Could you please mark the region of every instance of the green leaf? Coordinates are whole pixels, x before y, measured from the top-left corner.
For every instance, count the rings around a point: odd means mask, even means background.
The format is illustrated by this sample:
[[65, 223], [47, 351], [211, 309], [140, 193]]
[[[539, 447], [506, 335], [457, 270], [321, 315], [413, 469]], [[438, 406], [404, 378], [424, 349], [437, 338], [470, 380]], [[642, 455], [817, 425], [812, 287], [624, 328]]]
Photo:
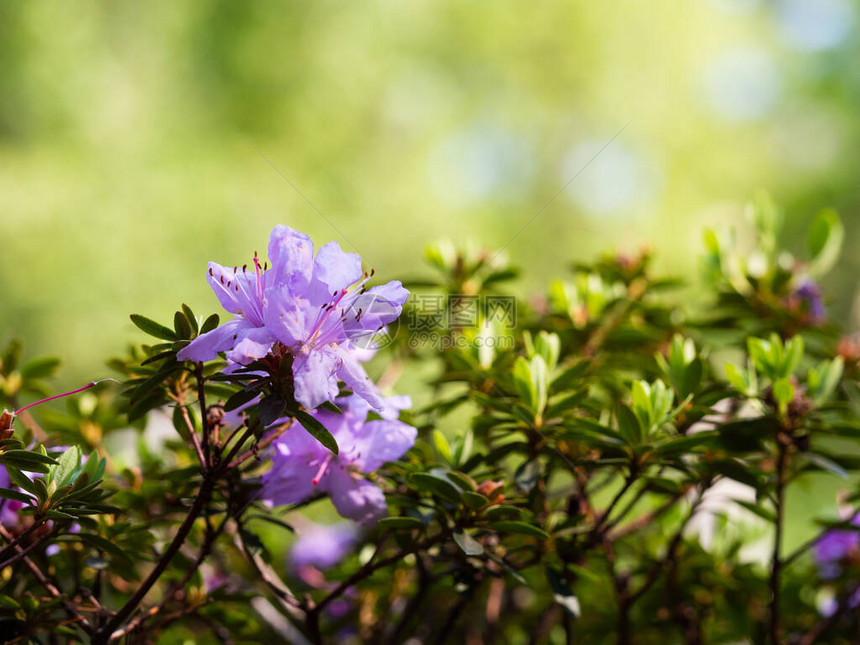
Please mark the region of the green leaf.
[[26, 380], [44, 378], [51, 376], [60, 364], [60, 359], [53, 357], [43, 357], [29, 361], [21, 367], [20, 372], [22, 377]]
[[813, 452], [804, 452], [799, 454], [816, 467], [836, 475], [842, 478], [848, 478], [848, 473], [844, 468], [831, 459], [823, 455]]
[[190, 339], [192, 336], [192, 328], [190, 323], [182, 311], [177, 311], [174, 315], [174, 329], [178, 338], [183, 339]]
[[579, 619], [581, 612], [580, 605], [568, 581], [563, 577], [559, 571], [551, 567], [547, 567], [546, 571], [549, 582], [554, 594], [554, 600], [560, 605], [575, 619]]
[[460, 531], [454, 532], [452, 536], [455, 542], [467, 556], [478, 556], [484, 554], [484, 548], [480, 543], [467, 533]]
[[257, 534], [243, 527], [240, 531], [241, 538], [247, 549], [251, 555], [260, 555], [265, 560], [269, 561], [269, 554], [263, 543]]
[[730, 362], [726, 362], [724, 368], [726, 378], [731, 386], [741, 394], [747, 396], [750, 394], [749, 387], [744, 374], [739, 368]]
[[441, 457], [450, 463], [453, 463], [453, 460], [449, 444], [443, 433], [437, 429], [434, 429], [432, 433], [432, 438], [434, 447]]
[[572, 387], [585, 376], [591, 364], [590, 360], [581, 360], [572, 366], [566, 369], [557, 377], [551, 383], [551, 390], [556, 391], [566, 390]]
[[287, 412], [287, 403], [286, 398], [278, 394], [274, 394], [263, 397], [257, 407], [258, 416], [265, 427], [274, 423], [279, 419], [285, 416]]
[[517, 507], [506, 505], [496, 505], [485, 510], [483, 514], [488, 520], [495, 521], [501, 521], [506, 520], [519, 519], [523, 517], [522, 513]]
[[9, 475], [11, 483], [35, 496], [38, 496], [38, 489], [32, 480], [25, 475], [18, 469], [7, 465], [7, 471]]
[[54, 459], [46, 455], [37, 452], [25, 450], [11, 450], [0, 454], [0, 463], [14, 466], [22, 470], [44, 473], [48, 472], [48, 466], [53, 465], [57, 463]]
[[54, 509], [50, 509], [46, 511], [47, 517], [53, 520], [60, 521], [72, 521], [76, 519], [75, 515], [71, 515]]
[[0, 595], [0, 607], [8, 609], [16, 610], [21, 609], [21, 605], [17, 601], [10, 597], [6, 595]]
[[24, 503], [28, 505], [32, 505], [34, 501], [32, 497], [19, 491], [10, 489], [8, 488], [0, 487], [0, 498], [9, 499]]
[[474, 510], [485, 507], [489, 502], [488, 498], [478, 493], [467, 491], [463, 493], [464, 502], [469, 508]]
[[620, 433], [629, 444], [634, 445], [638, 445], [643, 440], [643, 429], [640, 420], [637, 416], [626, 404], [620, 403], [616, 409], [616, 416], [618, 423]]
[[178, 340], [176, 333], [172, 330], [144, 316], [137, 314], [132, 314], [130, 317], [131, 321], [141, 330], [150, 335], [160, 339], [173, 341]]
[[786, 414], [787, 406], [794, 400], [795, 394], [795, 386], [786, 378], [782, 378], [773, 383], [773, 394], [782, 415]]
[[499, 521], [489, 524], [489, 528], [495, 531], [505, 533], [512, 533], [526, 535], [543, 539], [548, 539], [550, 535], [540, 528], [528, 523], [520, 521]]
[[237, 392], [228, 398], [224, 405], [224, 409], [228, 412], [236, 409], [248, 403], [260, 395], [259, 389], [251, 388], [247, 388]]
[[417, 529], [422, 530], [426, 527], [420, 519], [412, 517], [401, 516], [399, 517], [388, 517], [384, 518], [377, 523], [380, 529], [405, 530]]
[[537, 392], [533, 381], [529, 362], [523, 357], [518, 357], [513, 366], [512, 374], [517, 391], [523, 402], [527, 404], [530, 409], [535, 409], [537, 398]]
[[457, 471], [446, 471], [444, 477], [465, 491], [475, 491], [477, 488], [477, 484], [472, 478], [465, 474]]
[[700, 447], [714, 445], [720, 435], [715, 431], [704, 431], [686, 436], [674, 437], [662, 443], [656, 448], [656, 452], [661, 455], [672, 455], [690, 452]]
[[189, 337], [198, 335], [199, 330], [197, 320], [193, 313], [191, 309], [187, 304], [183, 303], [181, 307], [184, 314], [191, 327], [192, 332]]
[[65, 451], [58, 459], [56, 465], [51, 468], [47, 476], [47, 480], [55, 482], [58, 488], [72, 482], [68, 481], [80, 463], [80, 451], [77, 446], [72, 446]]
[[112, 541], [105, 538], [99, 535], [90, 533], [80, 533], [76, 534], [70, 534], [63, 536], [67, 542], [75, 539], [87, 543], [91, 546], [102, 551], [126, 565], [133, 565], [133, 561], [125, 551]]
[[305, 430], [321, 443], [325, 447], [336, 455], [339, 451], [337, 443], [333, 436], [325, 426], [318, 420], [304, 410], [296, 410], [294, 414], [296, 418]]
[[200, 333], [201, 335], [217, 328], [220, 321], [220, 318], [218, 314], [212, 314], [208, 317], [207, 317], [200, 328]]
[[763, 507], [761, 503], [749, 502], [745, 500], [733, 500], [734, 502], [761, 518], [770, 523], [776, 523], [776, 515], [770, 510]]
[[425, 473], [416, 473], [412, 475], [411, 480], [419, 489], [429, 492], [449, 501], [459, 503], [462, 497], [462, 491], [449, 481], [437, 476]]
[[838, 214], [832, 210], [823, 210], [817, 214], [811, 223], [808, 235], [808, 244], [811, 260], [809, 271], [813, 277], [820, 277], [829, 271], [835, 264], [840, 254], [844, 239], [844, 227]]

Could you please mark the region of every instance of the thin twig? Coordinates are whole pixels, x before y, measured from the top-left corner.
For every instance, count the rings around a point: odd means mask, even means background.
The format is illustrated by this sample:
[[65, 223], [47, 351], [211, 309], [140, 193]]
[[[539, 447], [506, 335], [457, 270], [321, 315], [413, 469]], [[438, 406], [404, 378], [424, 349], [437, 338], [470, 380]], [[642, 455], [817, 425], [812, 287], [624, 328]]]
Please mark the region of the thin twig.
[[769, 634], [772, 645], [778, 645], [780, 641], [780, 584], [782, 564], [780, 553], [784, 520], [784, 504], [787, 458], [787, 448], [778, 436], [776, 441], [777, 445], [776, 486], [775, 513], [776, 511], [774, 541], [771, 562], [771, 571], [769, 585], [771, 596], [769, 623]]
[[[66, 611], [74, 621], [80, 623], [83, 628], [89, 633], [90, 627], [89, 621], [80, 614], [72, 603], [70, 603], [60, 591], [47, 577], [31, 559], [25, 555], [22, 560], [40, 583], [48, 592], [54, 598], [61, 599], [63, 605]], [[12, 535], [0, 523], [0, 536], [11, 543], [12, 539]], [[19, 545], [15, 549], [22, 549]]]

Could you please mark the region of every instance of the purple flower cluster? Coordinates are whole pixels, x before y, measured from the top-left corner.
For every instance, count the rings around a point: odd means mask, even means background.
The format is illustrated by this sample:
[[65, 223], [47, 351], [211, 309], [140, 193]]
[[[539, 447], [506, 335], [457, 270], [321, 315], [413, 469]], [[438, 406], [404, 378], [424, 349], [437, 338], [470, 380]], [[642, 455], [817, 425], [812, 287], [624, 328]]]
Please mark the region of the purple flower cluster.
[[[824, 534], [815, 545], [815, 558], [822, 578], [829, 579], [838, 577], [842, 569], [841, 564], [850, 555], [857, 554], [860, 549], [860, 531], [848, 529], [833, 529]], [[860, 512], [851, 521], [852, 525], [860, 527]]]
[[819, 324], [825, 321], [826, 317], [826, 307], [821, 289], [817, 282], [809, 278], [805, 278], [800, 283], [792, 292], [789, 298], [789, 304], [794, 307], [807, 314], [811, 323], [815, 324]]
[[272, 230], [268, 250], [270, 267], [255, 255], [251, 266], [229, 268], [209, 262], [207, 279], [223, 307], [235, 316], [232, 320], [197, 338], [178, 353], [180, 360], [204, 361], [214, 359], [219, 352], [225, 352], [229, 360], [244, 365], [265, 357], [276, 348], [278, 355], [291, 354], [295, 400], [311, 410], [337, 397], [339, 379], [378, 410], [383, 404], [380, 395], [360, 364], [361, 355], [370, 337], [398, 318], [409, 293], [397, 280], [370, 288], [365, 286], [370, 276], [362, 273], [360, 257], [355, 254], [344, 252], [336, 242], [327, 243], [314, 255], [314, 246], [308, 236], [281, 225]]
[[338, 564], [355, 546], [358, 536], [358, 529], [353, 523], [343, 522], [333, 525], [320, 525], [309, 522], [298, 529], [298, 539], [294, 542], [290, 551], [290, 565], [300, 573], [304, 569], [310, 567], [320, 570], [329, 569]]
[[313, 412], [313, 416], [331, 432], [339, 447], [339, 454], [334, 455], [318, 442], [297, 422], [273, 444], [272, 470], [264, 477], [264, 498], [274, 505], [294, 504], [304, 501], [320, 493], [327, 493], [338, 512], [343, 516], [365, 525], [378, 521], [387, 511], [385, 498], [381, 489], [362, 475], [381, 468], [384, 463], [398, 459], [413, 446], [417, 435], [415, 428], [397, 420], [399, 411], [410, 406], [409, 397], [390, 397], [384, 400], [378, 419], [368, 420], [370, 405], [366, 400], [354, 395], [334, 402], [343, 410], [341, 414], [322, 409]]

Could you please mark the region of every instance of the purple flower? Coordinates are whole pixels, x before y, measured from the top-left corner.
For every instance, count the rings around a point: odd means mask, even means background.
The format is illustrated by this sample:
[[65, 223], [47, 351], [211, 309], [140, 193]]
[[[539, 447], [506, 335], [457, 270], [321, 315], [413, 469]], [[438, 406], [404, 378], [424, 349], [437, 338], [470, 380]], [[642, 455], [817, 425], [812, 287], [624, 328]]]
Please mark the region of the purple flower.
[[395, 419], [399, 410], [410, 406], [409, 397], [391, 397], [384, 400], [380, 413], [381, 419], [367, 420], [370, 407], [367, 401], [356, 396], [337, 401], [342, 410], [341, 414], [322, 409], [312, 413], [331, 432], [338, 444], [340, 452], [335, 455], [322, 446], [297, 422], [275, 442], [272, 459], [273, 468], [264, 478], [266, 500], [276, 505], [300, 503], [319, 493], [327, 493], [339, 513], [364, 525], [371, 524], [385, 516], [387, 510], [385, 498], [381, 489], [361, 475], [378, 469], [386, 462], [398, 459], [413, 446], [417, 435], [417, 429]]
[[214, 359], [219, 352], [225, 352], [229, 360], [245, 365], [266, 356], [275, 348], [279, 355], [291, 354], [295, 399], [309, 410], [338, 396], [338, 379], [379, 410], [383, 400], [360, 364], [357, 353], [367, 345], [371, 337], [398, 317], [410, 293], [397, 281], [370, 288], [365, 287], [370, 275], [362, 274], [360, 256], [342, 251], [336, 242], [327, 243], [314, 255], [314, 247], [309, 237], [280, 224], [271, 232], [268, 253], [271, 269], [254, 255], [252, 266], [227, 268], [213, 262], [208, 265], [208, 281], [223, 307], [235, 316], [231, 321], [197, 338], [179, 352], [180, 360], [204, 361]]
[[[853, 530], [834, 529], [824, 534], [815, 545], [815, 559], [818, 565], [821, 578], [837, 578], [841, 570], [838, 562], [843, 561], [846, 557], [860, 548], [860, 532]], [[855, 526], [860, 526], [860, 512], [850, 522]]]
[[307, 567], [313, 567], [322, 570], [328, 569], [336, 565], [343, 557], [349, 553], [357, 541], [358, 531], [356, 525], [350, 522], [342, 522], [335, 525], [324, 526], [310, 523], [299, 529], [299, 534], [290, 551], [290, 564], [297, 570]]
[[[18, 511], [26, 505], [16, 500], [0, 499], [0, 524], [7, 527], [11, 526], [17, 523], [18, 519]], [[5, 467], [0, 466], [0, 487], [7, 488], [13, 488], [7, 471]]]
[[790, 302], [794, 302], [799, 309], [808, 314], [811, 321], [816, 324], [823, 322], [826, 317], [826, 308], [824, 304], [822, 291], [818, 283], [809, 278], [803, 279], [798, 287], [794, 289], [789, 299]]

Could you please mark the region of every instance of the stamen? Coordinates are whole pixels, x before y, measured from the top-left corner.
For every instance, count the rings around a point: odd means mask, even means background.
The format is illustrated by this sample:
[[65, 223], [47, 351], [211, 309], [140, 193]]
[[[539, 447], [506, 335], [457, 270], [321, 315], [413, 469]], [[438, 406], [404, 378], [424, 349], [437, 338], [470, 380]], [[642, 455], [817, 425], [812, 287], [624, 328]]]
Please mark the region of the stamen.
[[329, 453], [324, 460], [312, 481], [313, 485], [318, 485], [321, 479], [329, 465], [332, 459], [333, 455], [332, 453]]
[[115, 379], [111, 378], [107, 378], [93, 381], [82, 387], [72, 391], [51, 396], [29, 404], [17, 410], [14, 414], [19, 414], [28, 409], [37, 405], [56, 399], [68, 396], [85, 391], [104, 381], [112, 381], [118, 383], [120, 382]]
[[252, 261], [254, 262], [256, 277], [258, 290], [258, 294], [261, 302], [263, 301], [263, 297], [262, 274], [261, 269], [256, 250]]

